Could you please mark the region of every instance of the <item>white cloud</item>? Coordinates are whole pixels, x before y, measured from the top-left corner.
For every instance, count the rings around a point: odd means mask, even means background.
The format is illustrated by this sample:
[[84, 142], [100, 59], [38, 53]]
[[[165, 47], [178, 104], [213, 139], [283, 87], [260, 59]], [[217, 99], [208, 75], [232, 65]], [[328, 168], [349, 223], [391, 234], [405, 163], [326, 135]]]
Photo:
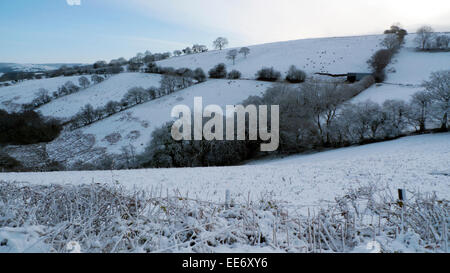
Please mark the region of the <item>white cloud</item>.
[[81, 5], [81, 0], [66, 0], [67, 4], [71, 6], [77, 6]]

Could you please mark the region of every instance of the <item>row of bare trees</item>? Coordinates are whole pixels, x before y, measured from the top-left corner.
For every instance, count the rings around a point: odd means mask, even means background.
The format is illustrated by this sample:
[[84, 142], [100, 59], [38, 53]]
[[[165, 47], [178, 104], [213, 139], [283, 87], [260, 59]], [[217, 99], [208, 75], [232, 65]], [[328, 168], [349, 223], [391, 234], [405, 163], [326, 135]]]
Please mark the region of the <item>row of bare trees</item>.
[[140, 104], [168, 95], [173, 93], [179, 90], [187, 88], [200, 81], [196, 80], [194, 72], [190, 73], [185, 72], [178, 75], [172, 75], [164, 74], [161, 79], [159, 88], [153, 87], [146, 89], [142, 87], [134, 87], [128, 90], [127, 92], [120, 101], [110, 101], [101, 107], [95, 108], [90, 104], [84, 105], [75, 116], [71, 118], [71, 124], [70, 128], [73, 130], [86, 126]]
[[371, 68], [376, 81], [377, 82], [383, 82], [385, 78], [385, 69], [391, 61], [393, 56], [398, 52], [404, 42], [404, 39], [408, 32], [402, 28], [398, 25], [394, 25], [390, 29], [385, 31], [385, 36], [380, 45], [384, 48], [377, 51], [373, 54], [371, 58], [367, 62]]
[[25, 104], [22, 106], [23, 110], [27, 111], [36, 109], [43, 105], [48, 103], [55, 99], [72, 94], [78, 92], [83, 89], [90, 87], [92, 80], [92, 84], [98, 84], [104, 81], [106, 79], [99, 75], [95, 74], [91, 76], [91, 80], [90, 80], [85, 76], [80, 77], [78, 80], [79, 85], [74, 84], [72, 81], [68, 81], [61, 86], [55, 91], [51, 95], [48, 89], [40, 88], [35, 94], [35, 99], [33, 99], [31, 103]]
[[445, 34], [441, 34], [435, 33], [434, 29], [430, 26], [422, 26], [417, 30], [415, 40], [414, 40], [418, 48], [423, 51], [428, 50], [448, 50], [450, 42], [450, 35]]

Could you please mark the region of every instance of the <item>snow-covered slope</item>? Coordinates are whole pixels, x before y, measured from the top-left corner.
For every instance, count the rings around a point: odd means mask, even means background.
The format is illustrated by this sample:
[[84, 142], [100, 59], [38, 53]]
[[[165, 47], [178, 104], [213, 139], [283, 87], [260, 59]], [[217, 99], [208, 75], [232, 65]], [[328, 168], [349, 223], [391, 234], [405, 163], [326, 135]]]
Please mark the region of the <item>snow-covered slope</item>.
[[45, 79], [35, 80], [27, 80], [14, 85], [0, 88], [0, 109], [4, 109], [10, 111], [16, 111], [20, 110], [22, 104], [29, 103], [36, 97], [35, 93], [41, 88], [44, 88], [48, 90], [50, 94], [55, 91], [61, 86], [68, 81], [72, 81], [74, 84], [78, 84], [78, 78], [81, 76], [73, 76], [69, 77], [58, 77]]
[[391, 141], [341, 149], [309, 155], [297, 155], [282, 159], [257, 162], [251, 165], [230, 167], [166, 169], [148, 169], [124, 171], [64, 172], [48, 173], [0, 173], [0, 180], [11, 181], [24, 181], [43, 184], [60, 183], [80, 184], [93, 182], [100, 183], [113, 183], [117, 181], [130, 189], [135, 186], [171, 193], [177, 190], [184, 194], [189, 191], [189, 197], [215, 202], [223, 201], [227, 188], [231, 191], [234, 201], [245, 203], [248, 197], [252, 200], [260, 200], [262, 192], [272, 194], [273, 200], [279, 200], [296, 212], [319, 205], [324, 205], [335, 201], [334, 198], [352, 188], [369, 185], [381, 188], [389, 188], [394, 192], [398, 187], [423, 193], [435, 191], [439, 198], [450, 199], [450, 133], [426, 135], [407, 137]]
[[182, 67], [195, 68], [200, 67], [206, 72], [219, 63], [225, 63], [229, 71], [236, 69], [240, 71], [245, 78], [254, 78], [256, 72], [264, 66], [269, 67], [273, 66], [277, 70], [284, 74], [287, 71], [290, 65], [295, 65], [309, 73], [324, 72], [334, 73], [361, 72], [368, 72], [367, 61], [374, 52], [380, 48], [380, 41], [384, 35], [373, 35], [371, 36], [339, 37], [335, 38], [306, 39], [250, 46], [250, 53], [245, 59], [243, 55], [239, 54], [234, 65], [231, 60], [226, 60], [226, 54], [231, 49], [217, 50], [204, 53], [181, 56], [172, 58], [158, 62], [158, 65], [177, 68]]
[[[153, 130], [172, 119], [170, 114], [174, 105], [183, 104], [193, 108], [194, 97], [199, 96], [203, 98], [203, 105], [216, 104], [221, 106], [237, 104], [251, 95], [259, 95], [267, 89], [272, 84], [248, 80], [210, 80], [205, 82], [152, 101], [140, 105], [76, 131], [81, 133], [95, 136], [96, 142], [96, 146], [107, 148], [109, 152], [118, 153], [122, 147], [131, 144], [136, 148], [140, 153], [151, 138], [151, 134]], [[115, 142], [109, 142], [107, 136], [116, 135]]]
[[139, 87], [148, 88], [153, 86], [159, 88], [161, 76], [157, 74], [131, 73], [122, 73], [111, 77], [99, 84], [93, 85], [90, 87], [81, 91], [55, 100], [39, 108], [42, 114], [64, 119], [71, 117], [77, 113], [80, 109], [80, 108], [89, 103], [94, 107], [104, 106], [110, 100], [120, 101], [128, 90], [133, 87]]
[[354, 101], [359, 101], [370, 100], [381, 103], [389, 99], [394, 99], [409, 100], [412, 94], [423, 89], [420, 85], [423, 81], [427, 80], [432, 72], [446, 69], [450, 69], [450, 52], [421, 52], [416, 50], [414, 42], [415, 34], [411, 34], [405, 37], [405, 44], [401, 49], [394, 57], [392, 62], [387, 68], [387, 78], [383, 84], [373, 86], [356, 97]]

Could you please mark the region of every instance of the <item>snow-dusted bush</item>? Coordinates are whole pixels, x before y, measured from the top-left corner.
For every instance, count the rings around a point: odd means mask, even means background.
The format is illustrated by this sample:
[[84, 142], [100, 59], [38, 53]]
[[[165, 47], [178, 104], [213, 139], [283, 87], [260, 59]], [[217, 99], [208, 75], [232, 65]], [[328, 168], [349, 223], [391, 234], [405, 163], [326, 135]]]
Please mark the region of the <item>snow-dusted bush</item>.
[[137, 105], [142, 103], [148, 101], [148, 94], [144, 88], [140, 87], [132, 87], [134, 88], [130, 88], [126, 94], [124, 95], [124, 99], [131, 105]]
[[80, 86], [85, 89], [88, 87], [89, 87], [90, 83], [89, 79], [87, 77], [83, 76], [78, 79], [79, 83]]
[[210, 70], [209, 71], [208, 73], [210, 78], [215, 78], [219, 79], [222, 78], [226, 78], [227, 74], [227, 71], [226, 66], [224, 63], [220, 63]]
[[91, 77], [91, 81], [95, 83], [96, 84], [98, 84], [104, 81], [105, 79], [104, 77], [97, 75], [92, 75]]
[[290, 82], [291, 83], [300, 83], [305, 81], [306, 77], [306, 73], [303, 71], [299, 69], [297, 69], [293, 64], [289, 69], [286, 76], [286, 81]]
[[232, 71], [228, 73], [227, 78], [230, 79], [240, 79], [241, 77], [241, 72], [240, 72], [237, 70], [232, 70]]
[[[269, 193], [261, 193], [258, 198], [241, 200], [233, 197], [228, 205], [193, 199], [176, 191], [163, 193], [157, 189], [145, 190], [127, 190], [118, 185], [96, 183], [80, 185], [40, 185], [0, 182], [0, 251], [16, 252], [33, 250], [37, 242], [41, 242], [39, 251], [56, 252], [69, 252], [68, 244], [72, 242], [79, 244], [82, 252], [198, 252], [205, 253], [234, 248], [294, 252], [334, 252], [371, 251], [366, 247], [375, 241], [380, 247], [379, 252], [446, 252], [448, 243], [447, 228], [449, 221], [447, 214], [449, 207], [448, 201], [440, 199], [433, 195], [411, 193], [412, 198], [404, 202], [398, 202], [388, 190], [378, 190], [369, 186], [349, 190], [344, 196], [339, 196], [326, 207], [311, 207], [306, 215], [284, 206], [282, 200], [275, 201]], [[17, 236], [10, 235], [18, 230], [25, 237], [17, 243]], [[26, 237], [35, 239], [27, 242]]]
[[368, 63], [372, 68], [374, 72], [382, 72], [384, 69], [390, 62], [393, 55], [393, 51], [388, 49], [381, 49], [374, 53], [374, 54], [368, 62]]
[[275, 70], [273, 67], [269, 68], [263, 67], [265, 68], [260, 69], [256, 74], [257, 80], [268, 81], [274, 82], [275, 81], [279, 80], [281, 76], [281, 73]]
[[194, 73], [193, 78], [198, 81], [196, 82], [202, 83], [200, 82], [205, 82], [207, 77], [206, 76], [206, 75], [202, 68], [198, 68], [194, 70]]

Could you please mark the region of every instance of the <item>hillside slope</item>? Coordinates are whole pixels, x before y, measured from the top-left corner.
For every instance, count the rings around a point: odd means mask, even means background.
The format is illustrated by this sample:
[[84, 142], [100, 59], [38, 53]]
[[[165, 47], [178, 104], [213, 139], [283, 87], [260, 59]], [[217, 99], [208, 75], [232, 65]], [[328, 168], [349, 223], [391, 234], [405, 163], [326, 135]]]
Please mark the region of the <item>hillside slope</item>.
[[148, 88], [153, 86], [159, 88], [161, 76], [157, 74], [131, 73], [120, 73], [122, 74], [115, 75], [100, 83], [92, 86], [79, 92], [56, 99], [38, 109], [43, 115], [64, 119], [74, 116], [80, 109], [80, 108], [89, 103], [95, 108], [103, 106], [110, 100], [120, 101], [128, 90], [133, 87], [139, 87]]
[[[88, 162], [105, 153], [121, 153], [121, 147], [132, 145], [137, 152], [142, 152], [151, 138], [151, 132], [166, 122], [172, 120], [171, 111], [173, 106], [183, 104], [193, 108], [194, 97], [202, 97], [203, 105], [216, 104], [222, 107], [239, 103], [251, 95], [259, 95], [272, 85], [271, 83], [248, 80], [211, 80], [192, 86], [169, 95], [134, 107], [88, 126], [72, 131], [66, 131], [57, 139], [46, 146], [51, 158], [70, 163], [80, 160]], [[89, 154], [88, 148], [97, 151]], [[82, 153], [78, 152], [81, 149], [86, 149]]]
[[74, 84], [78, 84], [78, 79], [82, 76], [75, 76], [65, 77], [61, 76], [61, 77], [50, 78], [46, 79], [32, 80], [28, 80], [18, 83], [14, 85], [0, 88], [0, 108], [9, 111], [19, 111], [22, 104], [30, 103], [36, 97], [35, 93], [41, 88], [47, 89], [50, 94], [55, 91], [61, 86], [68, 81], [72, 81]]
[[283, 74], [288, 70], [290, 65], [295, 65], [299, 68], [304, 70], [308, 73], [324, 72], [335, 73], [360, 72], [370, 72], [366, 62], [375, 51], [380, 48], [380, 41], [384, 35], [372, 35], [370, 36], [340, 37], [334, 38], [306, 39], [249, 46], [250, 53], [245, 59], [243, 55], [239, 54], [234, 65], [231, 60], [226, 60], [226, 53], [232, 49], [216, 50], [204, 53], [180, 56], [157, 62], [158, 65], [177, 68], [182, 67], [196, 68], [200, 67], [206, 72], [219, 63], [225, 63], [229, 71], [233, 69], [239, 70], [245, 78], [254, 78], [256, 72], [264, 66], [268, 67], [272, 66]]

